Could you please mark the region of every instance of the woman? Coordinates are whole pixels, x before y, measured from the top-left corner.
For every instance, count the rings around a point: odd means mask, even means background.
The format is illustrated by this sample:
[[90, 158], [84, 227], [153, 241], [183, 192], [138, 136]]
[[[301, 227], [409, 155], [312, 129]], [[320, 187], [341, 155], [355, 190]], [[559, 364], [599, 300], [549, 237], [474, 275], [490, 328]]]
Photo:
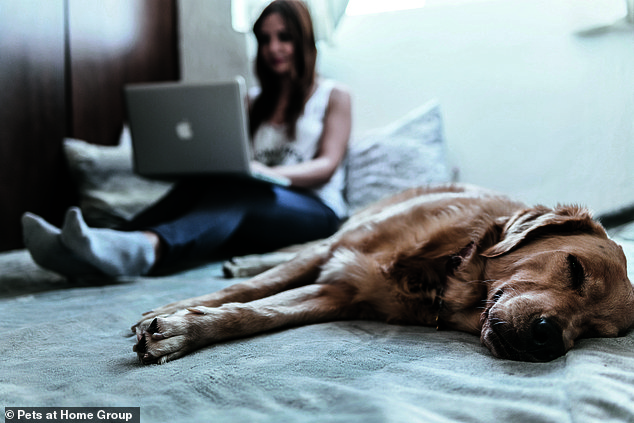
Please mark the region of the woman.
[[350, 95], [331, 81], [318, 79], [315, 74], [316, 50], [312, 22], [306, 6], [300, 0], [275, 0], [265, 9], [254, 25], [258, 46], [256, 71], [262, 89], [250, 102], [251, 130], [255, 160], [251, 165], [256, 170], [288, 178], [292, 186], [286, 188], [242, 180], [209, 178], [181, 181], [167, 196], [138, 216], [121, 230], [88, 228], [78, 208], [69, 209], [61, 229], [51, 225], [38, 216], [26, 212], [22, 219], [25, 243], [35, 261], [43, 267], [70, 276], [101, 274], [112, 276], [143, 275], [157, 268], [171, 266], [187, 260], [204, 260], [265, 251], [329, 236], [336, 230], [346, 210], [342, 194], [344, 179], [342, 167], [351, 128]]

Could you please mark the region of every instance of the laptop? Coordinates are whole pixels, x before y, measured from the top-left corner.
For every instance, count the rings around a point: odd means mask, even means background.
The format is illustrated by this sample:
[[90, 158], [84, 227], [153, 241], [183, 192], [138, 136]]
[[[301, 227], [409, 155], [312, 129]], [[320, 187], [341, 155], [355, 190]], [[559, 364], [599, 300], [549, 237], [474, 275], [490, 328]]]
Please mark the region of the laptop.
[[252, 172], [250, 168], [251, 155], [246, 110], [246, 89], [243, 77], [237, 77], [231, 81], [200, 84], [174, 83], [160, 83], [127, 85], [124, 92], [132, 140], [135, 172], [146, 177], [160, 179], [174, 179], [195, 176], [229, 175], [246, 177], [285, 186], [290, 185], [290, 181], [284, 177], [279, 178]]

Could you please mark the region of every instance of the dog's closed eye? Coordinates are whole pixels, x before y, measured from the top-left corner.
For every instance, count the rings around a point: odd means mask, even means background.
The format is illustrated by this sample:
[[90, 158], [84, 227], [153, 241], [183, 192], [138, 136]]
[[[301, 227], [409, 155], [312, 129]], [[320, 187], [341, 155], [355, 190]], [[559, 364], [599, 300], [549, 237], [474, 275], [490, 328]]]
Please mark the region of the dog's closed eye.
[[583, 267], [576, 256], [569, 254], [567, 257], [569, 271], [572, 288], [576, 290], [580, 290], [584, 284], [586, 279], [585, 272]]

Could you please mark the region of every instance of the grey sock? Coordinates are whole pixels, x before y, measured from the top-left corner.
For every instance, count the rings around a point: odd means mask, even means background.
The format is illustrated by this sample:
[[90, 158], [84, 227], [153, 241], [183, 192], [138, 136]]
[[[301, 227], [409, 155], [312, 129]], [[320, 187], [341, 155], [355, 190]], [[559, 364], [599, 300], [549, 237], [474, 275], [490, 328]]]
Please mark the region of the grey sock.
[[135, 276], [147, 274], [155, 261], [154, 247], [148, 237], [141, 232], [126, 232], [110, 229], [88, 227], [84, 220], [80, 210], [76, 208], [71, 208], [67, 212], [61, 235], [62, 242], [77, 255], [98, 269], [111, 276]]
[[56, 227], [50, 224], [40, 217], [31, 213], [26, 213], [22, 216], [23, 236], [24, 243], [35, 262], [42, 267], [48, 269], [66, 276], [75, 276], [98, 275], [102, 273], [82, 259], [78, 257], [63, 244], [60, 237], [61, 231]]

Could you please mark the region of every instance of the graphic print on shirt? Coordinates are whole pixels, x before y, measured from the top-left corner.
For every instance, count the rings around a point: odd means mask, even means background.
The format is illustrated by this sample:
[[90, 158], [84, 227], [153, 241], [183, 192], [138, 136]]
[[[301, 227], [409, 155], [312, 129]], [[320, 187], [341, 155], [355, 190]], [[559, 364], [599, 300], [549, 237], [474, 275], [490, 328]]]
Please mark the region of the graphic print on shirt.
[[268, 166], [273, 166], [280, 165], [284, 163], [299, 163], [304, 160], [301, 154], [300, 154], [294, 149], [292, 145], [286, 144], [271, 148], [262, 149], [254, 153], [255, 160]]

